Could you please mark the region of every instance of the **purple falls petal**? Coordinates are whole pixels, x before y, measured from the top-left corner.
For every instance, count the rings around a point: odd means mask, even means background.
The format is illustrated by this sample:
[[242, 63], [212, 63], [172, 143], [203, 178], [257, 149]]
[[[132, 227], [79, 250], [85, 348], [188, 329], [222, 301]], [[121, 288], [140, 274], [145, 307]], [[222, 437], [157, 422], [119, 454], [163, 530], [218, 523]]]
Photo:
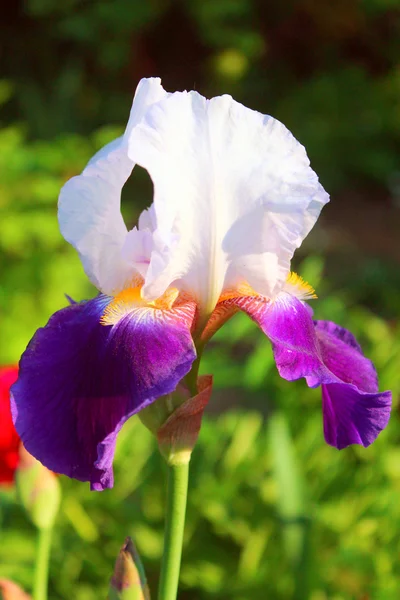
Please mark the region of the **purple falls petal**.
[[[360, 391], [378, 393], [378, 380], [376, 371], [372, 362], [362, 354], [362, 350], [356, 339], [349, 331], [330, 321], [314, 321], [314, 327], [319, 349], [320, 356], [324, 364], [329, 370], [333, 374], [342, 382], [354, 384]], [[313, 375], [308, 380], [309, 385], [313, 385]], [[315, 380], [316, 386], [321, 382]]]
[[[347, 330], [330, 321], [314, 321], [315, 330], [322, 359], [330, 373], [343, 383], [322, 383], [323, 416], [324, 422], [324, 433], [327, 443], [340, 449], [354, 443], [366, 446], [370, 445], [387, 425], [389, 420], [391, 407], [391, 392], [378, 393], [378, 380], [375, 368], [372, 362], [363, 355], [361, 348], [352, 334]], [[306, 380], [316, 383], [313, 376]]]
[[391, 392], [373, 393], [360, 392], [354, 385], [333, 383], [333, 384], [322, 384], [323, 417], [324, 435], [327, 443], [337, 448], [342, 449], [352, 444], [360, 444], [366, 447], [372, 443], [386, 426], [389, 420], [391, 407]]
[[283, 294], [273, 302], [257, 297], [235, 299], [234, 304], [252, 317], [271, 340], [275, 359], [280, 376], [288, 380], [294, 380], [304, 376], [310, 387], [322, 386], [324, 429], [326, 442], [340, 449], [354, 443], [369, 446], [387, 425], [390, 416], [391, 404], [391, 392], [379, 393], [377, 376], [373, 363], [364, 356], [360, 347], [352, 334], [334, 323], [326, 321], [313, 321], [306, 305], [296, 298], [287, 294]]
[[279, 373], [284, 378], [291, 381], [314, 374], [322, 378], [325, 368], [319, 357], [317, 343], [312, 318], [308, 306], [289, 294], [283, 294], [272, 302], [260, 297], [241, 297], [234, 300], [235, 305], [248, 314], [259, 326], [272, 342], [274, 356]]
[[12, 409], [16, 428], [27, 450], [53, 471], [84, 481], [90, 481], [92, 489], [100, 490], [113, 485], [112, 465], [117, 433], [127, 419], [161, 396], [174, 390], [179, 382], [188, 372], [196, 355], [188, 324], [170, 314], [167, 319], [160, 318], [160, 310], [156, 318], [152, 309], [137, 310], [127, 314], [115, 325], [101, 325], [99, 320], [110, 299], [102, 295], [93, 300], [68, 306], [54, 314], [47, 325], [36, 332], [21, 359], [19, 379], [12, 389]]

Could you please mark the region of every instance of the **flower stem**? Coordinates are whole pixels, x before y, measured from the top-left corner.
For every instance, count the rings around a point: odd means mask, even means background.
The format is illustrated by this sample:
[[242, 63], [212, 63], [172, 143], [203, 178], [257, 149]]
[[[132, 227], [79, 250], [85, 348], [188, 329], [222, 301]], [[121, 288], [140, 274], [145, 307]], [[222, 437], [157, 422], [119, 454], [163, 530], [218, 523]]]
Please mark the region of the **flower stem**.
[[165, 530], [164, 549], [161, 570], [161, 574], [158, 597], [158, 600], [176, 600], [178, 587], [182, 549], [187, 497], [189, 470], [189, 464], [168, 465], [167, 506]]
[[36, 567], [34, 580], [33, 599], [36, 600], [47, 600], [48, 574], [52, 532], [52, 528], [42, 528], [38, 530], [38, 544], [36, 560]]

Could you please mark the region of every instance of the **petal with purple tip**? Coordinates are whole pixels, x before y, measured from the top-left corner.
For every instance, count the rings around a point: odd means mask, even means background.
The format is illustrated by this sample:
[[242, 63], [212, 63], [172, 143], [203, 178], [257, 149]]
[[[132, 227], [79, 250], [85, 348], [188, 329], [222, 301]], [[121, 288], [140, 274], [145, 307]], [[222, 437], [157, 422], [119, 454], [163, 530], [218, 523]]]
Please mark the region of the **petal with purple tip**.
[[13, 418], [18, 432], [28, 451], [52, 470], [83, 481], [90, 481], [92, 489], [100, 490], [113, 485], [112, 464], [117, 434], [126, 420], [162, 395], [172, 392], [190, 369], [196, 355], [190, 332], [190, 310], [186, 311], [184, 320], [174, 309], [163, 311], [146, 307], [129, 311], [114, 325], [100, 325], [100, 318], [110, 301], [108, 297], [100, 296], [93, 300], [68, 306], [54, 314], [47, 325], [36, 332], [21, 359], [19, 379], [12, 389]]
[[391, 406], [391, 391], [372, 393], [360, 392], [353, 384], [335, 384], [322, 385], [324, 435], [327, 443], [337, 448], [342, 449], [352, 444], [360, 444], [366, 447], [373, 443], [381, 431], [385, 428], [389, 421]]
[[362, 350], [352, 333], [333, 322], [329, 321], [320, 321], [316, 320], [314, 323], [315, 332], [318, 342], [319, 349], [322, 360], [326, 367], [341, 381], [352, 384], [362, 391], [376, 393], [378, 390], [378, 382], [376, 370], [372, 362], [362, 354]]
[[[324, 433], [327, 443], [340, 449], [354, 443], [366, 446], [371, 444], [386, 426], [389, 420], [391, 407], [391, 392], [379, 393], [377, 375], [373, 363], [362, 354], [361, 348], [352, 334], [347, 330], [329, 321], [314, 321], [315, 330], [322, 359], [327, 368], [341, 383], [322, 383], [322, 390], [324, 427]], [[311, 378], [307, 378], [309, 385]]]
[[376, 372], [372, 362], [363, 355], [360, 346], [351, 333], [332, 322], [324, 321], [313, 321], [308, 306], [290, 294], [282, 293], [273, 302], [259, 296], [233, 298], [224, 303], [227, 310], [241, 309], [248, 314], [271, 340], [275, 359], [280, 376], [288, 380], [295, 380], [304, 376], [310, 387], [322, 386], [324, 426], [324, 432], [327, 443], [340, 449], [354, 443], [369, 446], [387, 425], [390, 416], [391, 402], [391, 392], [379, 392]]
[[280, 375], [287, 380], [293, 380], [316, 373], [321, 376], [324, 369], [318, 354], [316, 338], [312, 319], [307, 306], [295, 297], [283, 292], [276, 300], [272, 301], [262, 296], [244, 296], [232, 298], [218, 305], [217, 309], [234, 312], [239, 309], [247, 313], [259, 326], [272, 342], [275, 360]]

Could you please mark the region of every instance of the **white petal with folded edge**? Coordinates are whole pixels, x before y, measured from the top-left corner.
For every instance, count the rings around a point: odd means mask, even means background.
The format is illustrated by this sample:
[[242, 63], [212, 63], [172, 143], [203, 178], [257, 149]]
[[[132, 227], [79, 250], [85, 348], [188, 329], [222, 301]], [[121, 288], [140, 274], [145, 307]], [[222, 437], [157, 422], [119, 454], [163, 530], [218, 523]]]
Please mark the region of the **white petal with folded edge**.
[[[81, 175], [74, 177], [65, 184], [61, 191], [59, 199], [59, 222], [61, 233], [78, 251], [86, 273], [94, 285], [104, 293], [110, 294], [120, 291], [135, 274], [135, 270], [132, 264], [123, 257], [122, 250], [127, 234], [127, 230], [120, 209], [121, 191], [134, 166], [134, 162], [128, 156], [127, 150], [130, 135], [150, 105], [168, 94], [162, 89], [160, 78], [143, 79], [139, 84], [134, 98], [126, 131], [123, 136], [113, 141], [100, 150], [90, 161]], [[138, 246], [142, 247], [142, 236], [138, 237]]]
[[129, 157], [148, 170], [155, 187], [154, 204], [159, 242], [153, 252], [145, 280], [144, 295], [150, 299], [158, 298], [172, 282], [180, 281], [179, 285], [195, 294], [204, 311], [212, 310], [222, 290], [244, 279], [258, 292], [270, 297], [275, 295], [285, 282], [293, 253], [315, 222], [322, 207], [329, 199], [311, 168], [304, 148], [280, 122], [244, 107], [229, 96], [216, 97], [208, 101], [196, 92], [171, 94], [147, 110], [142, 121], [132, 132], [129, 142]]

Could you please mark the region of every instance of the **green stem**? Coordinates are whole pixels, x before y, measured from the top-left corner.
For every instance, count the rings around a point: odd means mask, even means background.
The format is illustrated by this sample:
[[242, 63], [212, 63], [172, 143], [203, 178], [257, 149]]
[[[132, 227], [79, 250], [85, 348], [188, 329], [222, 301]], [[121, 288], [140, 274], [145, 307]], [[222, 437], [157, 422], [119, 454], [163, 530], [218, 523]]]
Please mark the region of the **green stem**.
[[33, 598], [35, 600], [47, 600], [48, 574], [52, 532], [52, 528], [43, 528], [38, 530], [38, 544], [36, 560], [36, 565], [34, 581]]
[[204, 346], [200, 344], [196, 347], [197, 353], [197, 359], [193, 362], [192, 367], [190, 371], [186, 376], [184, 380], [190, 391], [193, 397], [198, 394], [197, 382], [198, 376], [201, 358]]
[[189, 464], [168, 465], [167, 506], [164, 546], [164, 551], [162, 561], [158, 600], [176, 600], [178, 587], [182, 549], [187, 497], [189, 470]]

